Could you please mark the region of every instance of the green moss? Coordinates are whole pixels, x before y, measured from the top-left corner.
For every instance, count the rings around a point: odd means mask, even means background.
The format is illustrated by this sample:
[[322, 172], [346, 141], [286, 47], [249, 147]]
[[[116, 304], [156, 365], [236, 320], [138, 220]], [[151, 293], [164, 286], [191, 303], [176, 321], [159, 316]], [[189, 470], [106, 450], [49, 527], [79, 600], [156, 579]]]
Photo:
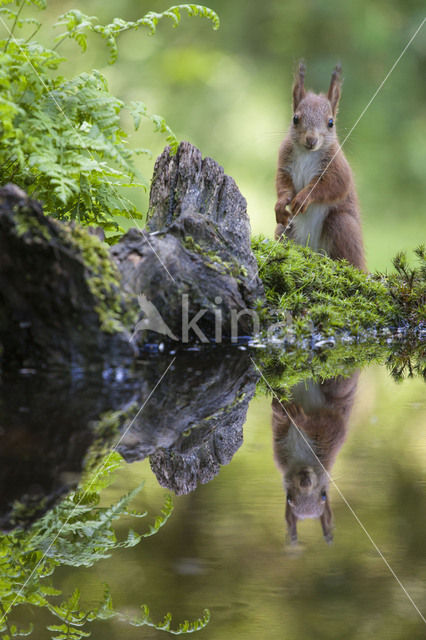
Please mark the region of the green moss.
[[136, 321], [137, 309], [134, 303], [125, 305], [120, 289], [120, 275], [109, 254], [107, 246], [96, 236], [88, 233], [82, 226], [74, 225], [61, 225], [62, 237], [66, 244], [70, 245], [80, 253], [87, 271], [87, 282], [91, 292], [96, 301], [95, 310], [99, 317], [101, 328], [105, 333], [113, 333], [123, 331], [126, 325]]
[[264, 284], [267, 304], [259, 300], [258, 308], [264, 332], [272, 325], [276, 326], [269, 335], [278, 338], [276, 349], [271, 346], [256, 354], [255, 359], [262, 374], [258, 387], [258, 393], [270, 393], [272, 388], [285, 400], [289, 399], [293, 385], [308, 379], [319, 381], [339, 375], [350, 375], [354, 369], [376, 361], [386, 365], [396, 381], [407, 375], [418, 375], [426, 377], [425, 358], [426, 347], [418, 338], [417, 330], [425, 326], [426, 274], [426, 257], [424, 247], [415, 250], [419, 263], [416, 268], [409, 267], [405, 255], [399, 254], [394, 261], [395, 271], [390, 274], [364, 274], [343, 261], [335, 261], [286, 240], [277, 244], [261, 237], [253, 239], [253, 249], [259, 265], [259, 274]]
[[388, 275], [377, 275], [386, 282], [386, 286], [393, 301], [397, 317], [413, 326], [426, 323], [426, 251], [423, 245], [414, 250], [418, 261], [418, 266], [414, 268], [409, 267], [405, 253], [400, 253], [393, 259], [394, 272]]
[[245, 267], [239, 264], [236, 260], [228, 261], [224, 260], [220, 255], [211, 250], [206, 249], [199, 244], [195, 242], [192, 236], [185, 236], [183, 242], [183, 246], [189, 250], [189, 251], [198, 253], [205, 261], [206, 267], [216, 271], [223, 275], [232, 275], [234, 278], [239, 279], [243, 276], [247, 276], [247, 271]]
[[314, 331], [326, 336], [338, 335], [343, 333], [358, 337], [365, 337], [367, 333], [393, 330], [402, 325], [412, 329], [425, 319], [425, 300], [426, 262], [424, 249], [420, 248], [416, 253], [420, 261], [420, 267], [409, 271], [404, 257], [399, 256], [395, 263], [397, 271], [391, 275], [362, 273], [344, 261], [336, 261], [285, 239], [279, 243], [257, 236], [252, 242], [252, 247], [258, 262], [260, 279], [264, 282], [267, 304], [263, 319], [264, 328], [272, 323], [281, 326], [281, 332], [294, 335], [298, 339], [311, 336]]
[[14, 217], [16, 232], [19, 237], [23, 236], [26, 233], [31, 232], [32, 238], [35, 239], [39, 238], [48, 242], [51, 238], [51, 234], [49, 230], [49, 223], [40, 220], [32, 208], [27, 206], [16, 206], [14, 209]]

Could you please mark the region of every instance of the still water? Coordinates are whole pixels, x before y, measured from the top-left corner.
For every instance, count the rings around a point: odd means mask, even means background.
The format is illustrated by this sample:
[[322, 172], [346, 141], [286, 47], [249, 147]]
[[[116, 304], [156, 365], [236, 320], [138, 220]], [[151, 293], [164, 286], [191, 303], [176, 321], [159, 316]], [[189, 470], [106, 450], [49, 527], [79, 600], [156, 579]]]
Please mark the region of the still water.
[[[8, 528], [8, 489], [16, 498], [35, 490], [30, 477], [40, 459], [44, 470], [36, 489], [52, 496], [71, 480], [86, 459], [81, 453], [94, 444], [89, 435], [98, 416], [127, 406], [128, 413], [122, 418], [119, 451], [127, 461], [114, 472], [113, 482], [101, 492], [101, 505], [110, 505], [145, 480], [144, 487], [131, 503], [131, 508], [149, 513], [143, 520], [124, 516], [115, 523], [118, 538], [125, 539], [130, 528], [144, 532], [160, 513], [167, 495], [173, 492], [174, 512], [157, 533], [133, 547], [114, 550], [110, 558], [100, 560], [91, 567], [58, 566], [50, 580], [63, 595], [50, 600], [58, 603], [79, 587], [82, 606], [89, 607], [102, 599], [105, 582], [110, 587], [115, 609], [132, 618], [145, 603], [153, 620], [160, 622], [168, 611], [172, 614], [172, 629], [185, 619], [196, 620], [207, 607], [212, 615], [206, 627], [193, 635], [207, 639], [338, 639], [342, 638], [419, 639], [426, 636], [426, 400], [424, 381], [418, 376], [396, 383], [384, 366], [374, 365], [314, 384], [308, 377], [294, 385], [290, 395], [275, 385], [268, 394], [258, 383], [261, 374], [244, 353], [236, 359], [223, 357], [191, 361], [191, 355], [182, 363], [169, 357], [146, 363], [135, 392], [134, 382], [112, 381], [110, 389], [77, 381], [60, 387], [40, 383], [34, 395], [28, 382], [17, 403], [10, 388], [1, 400], [3, 436], [15, 457], [13, 483], [3, 478], [3, 528]], [[166, 638], [169, 633], [147, 627], [134, 628], [121, 619], [114, 618], [85, 624], [83, 629], [95, 639]], [[9, 621], [25, 627], [30, 621], [35, 625], [31, 638], [43, 640], [56, 636], [45, 628], [56, 622], [45, 608], [29, 605], [14, 608]], [[3, 422], [7, 418], [21, 436], [12, 443]], [[24, 463], [18, 459], [24, 441], [27, 445]], [[26, 484], [16, 470], [27, 467]], [[54, 480], [48, 464], [60, 471]], [[37, 437], [41, 422], [48, 430]]]

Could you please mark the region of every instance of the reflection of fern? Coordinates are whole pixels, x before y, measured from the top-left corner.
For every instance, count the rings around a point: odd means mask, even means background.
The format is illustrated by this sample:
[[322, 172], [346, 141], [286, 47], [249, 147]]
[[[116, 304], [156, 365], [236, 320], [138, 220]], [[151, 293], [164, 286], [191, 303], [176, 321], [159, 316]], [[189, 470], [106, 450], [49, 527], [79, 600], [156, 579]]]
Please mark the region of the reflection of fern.
[[180, 623], [177, 630], [171, 629], [171, 615], [167, 614], [162, 622], [158, 623], [154, 623], [151, 619], [149, 614], [149, 610], [146, 605], [142, 605], [142, 616], [138, 618], [134, 618], [130, 620], [130, 624], [137, 627], [144, 626], [149, 626], [157, 629], [166, 631], [174, 635], [179, 635], [185, 633], [191, 633], [200, 630], [206, 626], [210, 619], [210, 613], [206, 608], [203, 617], [191, 622], [187, 620], [182, 623]]
[[[109, 557], [115, 548], [136, 546], [142, 537], [130, 529], [126, 539], [119, 542], [111, 525], [113, 521], [124, 515], [130, 515], [127, 506], [130, 501], [139, 491], [141, 487], [137, 487], [109, 508], [98, 508], [99, 493], [92, 493], [81, 496], [78, 492], [67, 498], [57, 507], [47, 514], [34, 526], [31, 546], [44, 552], [50, 557], [62, 564], [73, 566], [91, 566], [101, 559]], [[133, 517], [144, 517], [146, 513], [140, 514], [132, 512]]]
[[115, 611], [109, 589], [105, 586], [104, 597], [96, 608], [86, 611], [80, 609], [80, 593], [77, 588], [69, 599], [65, 600], [59, 605], [49, 605], [49, 611], [60, 620], [61, 624], [49, 625], [48, 630], [53, 631], [58, 635], [52, 636], [52, 640], [78, 640], [91, 635], [81, 628], [86, 622], [116, 618], [137, 627], [148, 626], [159, 630], [166, 631], [174, 635], [180, 635], [186, 633], [191, 633], [202, 629], [209, 623], [210, 613], [206, 609], [202, 617], [192, 622], [186, 621], [180, 624], [176, 630], [171, 629], [171, 617], [168, 613], [163, 621], [156, 623], [151, 619], [149, 609], [146, 605], [142, 605], [142, 616], [131, 619], [119, 612]]
[[112, 472], [118, 468], [120, 457], [116, 452], [110, 455], [91, 481], [89, 477], [80, 489], [72, 493], [53, 509], [47, 513], [27, 531], [19, 530], [0, 537], [0, 631], [2, 639], [31, 634], [32, 629], [20, 630], [8, 620], [10, 613], [17, 605], [26, 604], [46, 608], [59, 619], [59, 624], [50, 625], [48, 629], [54, 633], [52, 640], [78, 640], [91, 634], [82, 628], [89, 622], [116, 617], [134, 626], [145, 625], [178, 634], [202, 629], [208, 623], [209, 615], [207, 610], [203, 617], [193, 622], [184, 621], [175, 632], [170, 629], [171, 619], [169, 613], [159, 625], [151, 619], [146, 605], [142, 605], [142, 615], [138, 618], [131, 619], [113, 608], [111, 594], [106, 586], [103, 600], [94, 608], [89, 610], [81, 609], [79, 589], [75, 590], [71, 597], [58, 605], [51, 603], [50, 597], [60, 595], [47, 578], [52, 575], [57, 566], [90, 567], [100, 560], [109, 557], [114, 549], [136, 546], [142, 538], [154, 535], [168, 520], [173, 510], [171, 497], [167, 496], [161, 513], [145, 532], [140, 533], [130, 530], [124, 540], [118, 540], [112, 523], [123, 516], [142, 518], [148, 514], [129, 509], [129, 504], [142, 488], [142, 484], [108, 507], [100, 507], [100, 490], [112, 481]]

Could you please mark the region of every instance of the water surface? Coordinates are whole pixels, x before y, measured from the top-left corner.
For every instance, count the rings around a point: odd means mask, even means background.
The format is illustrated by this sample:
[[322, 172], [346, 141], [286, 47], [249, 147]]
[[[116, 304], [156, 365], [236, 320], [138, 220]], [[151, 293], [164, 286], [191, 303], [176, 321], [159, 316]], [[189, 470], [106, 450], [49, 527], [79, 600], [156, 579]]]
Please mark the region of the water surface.
[[[124, 384], [121, 395], [102, 394], [95, 384], [92, 398], [84, 403], [85, 411], [56, 413], [50, 396], [51, 416], [59, 431], [72, 423], [83, 451], [90, 439], [90, 423], [111, 404], [122, 408], [123, 393], [128, 406], [147, 401], [144, 409], [122, 423], [122, 434], [133, 419], [134, 423], [122, 442], [122, 453], [130, 460], [130, 448], [135, 447], [134, 461], [123, 465], [102, 494], [102, 504], [110, 504], [144, 480], [146, 484], [131, 506], [149, 513], [141, 522], [126, 516], [117, 522], [118, 536], [125, 537], [130, 527], [143, 532], [161, 510], [167, 491], [156, 479], [183, 494], [174, 497], [174, 512], [158, 533], [132, 548], [115, 550], [111, 557], [88, 568], [59, 567], [52, 582], [67, 596], [78, 586], [86, 605], [102, 598], [103, 583], [109, 583], [115, 608], [133, 616], [145, 602], [154, 620], [161, 620], [167, 611], [173, 615], [173, 627], [185, 619], [197, 619], [207, 607], [212, 615], [206, 628], [196, 633], [202, 638], [293, 638], [425, 638], [426, 588], [426, 432], [425, 384], [419, 376], [396, 384], [385, 367], [371, 366], [352, 374], [352, 381], [333, 387], [334, 401], [320, 399], [326, 388], [330, 394], [330, 382], [299, 384], [291, 399], [282, 402], [283, 414], [300, 424], [309, 418], [311, 431], [339, 430], [341, 438], [329, 456], [332, 480], [326, 488], [327, 500], [333, 513], [332, 542], [326, 542], [319, 518], [298, 518], [297, 527], [298, 540], [292, 544], [285, 518], [286, 498], [283, 476], [295, 459], [277, 465], [277, 446], [273, 444], [271, 394], [255, 393], [256, 370], [249, 370], [247, 355], [241, 361], [222, 357], [208, 363], [211, 372], [207, 376], [199, 358], [185, 377], [177, 362], [150, 396], [156, 382], [151, 363], [147, 363], [144, 382]], [[133, 628], [119, 619], [88, 624], [93, 638], [161, 638], [167, 633], [146, 627]], [[45, 627], [53, 621], [47, 610], [19, 606], [10, 617], [19, 623], [34, 622], [33, 638], [51, 638]], [[83, 455], [73, 459], [75, 474]], [[45, 490], [58, 491], [56, 479]], [[213, 419], [212, 432], [206, 426]]]

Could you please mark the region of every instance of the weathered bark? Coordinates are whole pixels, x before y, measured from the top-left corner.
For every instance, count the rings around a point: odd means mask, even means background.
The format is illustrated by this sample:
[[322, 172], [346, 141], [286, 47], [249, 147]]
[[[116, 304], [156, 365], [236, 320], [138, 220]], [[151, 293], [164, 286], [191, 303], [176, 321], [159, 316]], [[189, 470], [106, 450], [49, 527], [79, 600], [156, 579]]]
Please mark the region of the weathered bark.
[[[40, 205], [12, 184], [0, 190], [0, 351], [3, 368], [66, 366], [87, 367], [100, 364], [105, 366], [130, 363], [137, 353], [136, 344], [142, 345], [155, 334], [145, 331], [150, 327], [171, 338], [186, 341], [207, 341], [231, 335], [231, 315], [243, 312], [238, 322], [239, 334], [252, 334], [252, 318], [243, 311], [254, 306], [256, 299], [263, 291], [250, 245], [250, 230], [245, 201], [235, 184], [212, 159], [201, 159], [201, 153], [188, 143], [182, 143], [175, 157], [166, 149], [156, 163], [150, 201], [150, 218], [147, 231], [131, 230], [109, 252], [99, 240], [77, 225], [61, 223], [44, 216]], [[150, 325], [138, 303], [140, 293], [161, 316], [161, 324]], [[198, 312], [201, 316], [197, 323], [198, 335], [190, 329], [186, 337], [182, 329]], [[136, 327], [135, 341], [129, 340]]]
[[[182, 332], [185, 315], [190, 321], [199, 311], [203, 313], [197, 324], [206, 338], [199, 334], [198, 338], [204, 341], [215, 338], [216, 327], [220, 327], [220, 338], [231, 336], [232, 318], [239, 314], [238, 335], [250, 335], [253, 331], [252, 317], [244, 311], [254, 307], [257, 298], [263, 294], [263, 287], [257, 275], [257, 265], [250, 246], [250, 228], [245, 199], [241, 195], [233, 179], [225, 175], [222, 168], [211, 158], [202, 159], [200, 151], [188, 143], [181, 143], [176, 156], [171, 156], [168, 147], [156, 161], [150, 197], [149, 218], [146, 234], [133, 229], [110, 251], [121, 273], [123, 285], [128, 292], [142, 294], [160, 311], [163, 320], [174, 336], [187, 342]], [[189, 341], [194, 340], [196, 336], [192, 330], [187, 337]], [[216, 326], [216, 318], [220, 318], [220, 324]], [[138, 337], [143, 340], [146, 334]]]

